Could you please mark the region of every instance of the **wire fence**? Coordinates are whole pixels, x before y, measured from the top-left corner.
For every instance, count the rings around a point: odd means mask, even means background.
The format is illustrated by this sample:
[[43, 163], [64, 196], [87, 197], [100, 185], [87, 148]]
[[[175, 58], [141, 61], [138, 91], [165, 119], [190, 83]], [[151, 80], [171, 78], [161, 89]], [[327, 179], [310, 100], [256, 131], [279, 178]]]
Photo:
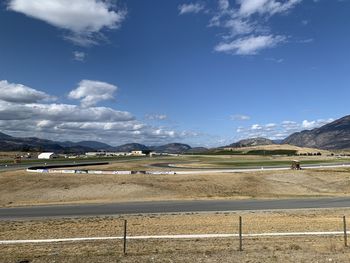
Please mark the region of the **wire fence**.
[[237, 222], [237, 233], [228, 233], [186, 234], [140, 235], [128, 235], [128, 221], [123, 219], [122, 230], [123, 235], [119, 236], [82, 237], [59, 238], [43, 239], [33, 239], [11, 240], [0, 240], [0, 245], [9, 245], [32, 244], [42, 244], [55, 243], [76, 242], [99, 241], [115, 240], [119, 240], [123, 242], [122, 252], [125, 256], [128, 251], [128, 243], [134, 241], [139, 241], [146, 242], [152, 240], [188, 240], [195, 239], [193, 240], [206, 239], [216, 239], [233, 238], [238, 241], [237, 251], [244, 251], [244, 241], [251, 238], [257, 238], [296, 237], [342, 237], [343, 246], [348, 247], [347, 221], [345, 216], [344, 216], [338, 220], [342, 222], [342, 228], [337, 231], [314, 231], [292, 232], [277, 232], [255, 233], [245, 233], [244, 228], [244, 221], [241, 215], [239, 216]]

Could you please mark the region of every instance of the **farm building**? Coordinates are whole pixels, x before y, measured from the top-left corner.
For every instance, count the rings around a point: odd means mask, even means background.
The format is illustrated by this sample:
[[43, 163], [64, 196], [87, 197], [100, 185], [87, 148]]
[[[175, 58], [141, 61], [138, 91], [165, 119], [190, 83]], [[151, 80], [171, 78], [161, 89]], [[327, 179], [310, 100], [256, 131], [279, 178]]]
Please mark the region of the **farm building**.
[[147, 155], [143, 153], [143, 151], [138, 150], [133, 150], [135, 151], [131, 151], [131, 155], [136, 156], [144, 156]]
[[41, 153], [38, 155], [38, 159], [51, 159], [59, 157], [54, 153], [52, 152], [43, 152], [45, 153]]

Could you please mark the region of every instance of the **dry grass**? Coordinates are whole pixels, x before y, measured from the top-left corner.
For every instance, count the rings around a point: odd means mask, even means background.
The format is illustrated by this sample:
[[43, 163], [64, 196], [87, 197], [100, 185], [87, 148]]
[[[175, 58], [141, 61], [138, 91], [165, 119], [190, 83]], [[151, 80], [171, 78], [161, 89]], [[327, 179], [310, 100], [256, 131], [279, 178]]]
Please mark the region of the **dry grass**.
[[234, 150], [245, 151], [247, 152], [253, 150], [296, 150], [298, 154], [303, 153], [317, 153], [319, 152], [323, 154], [321, 155], [328, 155], [332, 153], [331, 151], [318, 149], [314, 148], [300, 147], [292, 145], [286, 144], [276, 144], [272, 145], [267, 145], [255, 146], [236, 148], [229, 148], [231, 147], [224, 148], [230, 150], [230, 149]]
[[342, 247], [342, 240], [339, 238], [291, 238], [287, 239], [280, 238], [276, 239], [255, 239], [245, 240], [244, 252], [237, 251], [237, 241], [232, 239], [189, 240], [177, 241], [157, 241], [155, 240], [146, 242], [136, 241], [129, 243], [128, 248], [128, 254], [123, 257], [122, 250], [122, 245], [121, 241], [73, 243], [42, 245], [1, 246], [0, 262], [20, 262], [26, 260], [31, 263], [37, 263], [58, 262], [62, 263], [101, 262], [107, 263], [124, 262], [128, 262], [132, 263], [137, 262], [201, 262], [240, 263], [244, 262], [248, 263], [267, 263], [278, 262], [293, 263], [297, 262], [318, 263], [334, 262], [339, 263], [348, 263], [350, 256], [350, 249]]
[[[342, 237], [294, 237], [292, 238], [244, 238], [244, 252], [237, 252], [238, 242], [237, 238], [215, 239], [180, 240], [136, 240], [128, 241], [128, 255], [123, 257], [121, 241], [108, 241], [31, 245], [0, 245], [0, 262], [18, 262], [25, 259], [33, 262], [249, 262], [253, 263], [264, 262], [349, 262], [350, 250], [344, 247]], [[52, 219], [29, 221], [0, 221], [0, 239], [53, 238], [71, 237], [120, 236], [122, 232], [122, 219], [127, 219], [129, 235], [182, 234], [207, 233], [237, 233], [238, 213], [220, 213], [216, 214], [149, 215], [139, 215], [120, 217]], [[311, 231], [342, 231], [342, 215], [350, 216], [350, 209], [323, 210], [260, 212], [242, 212], [244, 233]]]
[[124, 219], [128, 219], [128, 231], [129, 235], [156, 235], [179, 234], [199, 234], [222, 233], [238, 233], [238, 215], [241, 215], [243, 219], [243, 228], [245, 233], [284, 232], [321, 231], [342, 231], [342, 216], [344, 215], [350, 218], [350, 209], [331, 209], [315, 210], [309, 209], [307, 210], [263, 211], [248, 211], [213, 213], [188, 213], [178, 214], [122, 215], [114, 216], [49, 219], [18, 220], [0, 221], [0, 240], [56, 238], [81, 237], [112, 236], [122, 236]]
[[277, 171], [271, 172], [265, 171], [250, 173], [203, 174], [171, 175], [102, 175], [80, 174], [34, 174], [21, 171], [0, 173], [0, 206], [11, 206], [41, 204], [78, 203], [116, 202], [127, 201], [164, 200], [215, 199], [269, 198], [314, 197], [338, 197], [350, 195], [350, 169], [341, 169], [308, 170], [296, 171]]
[[13, 160], [16, 156], [24, 154], [25, 153], [19, 152], [14, 152], [16, 151], [8, 152], [1, 152], [0, 150], [0, 161], [3, 160]]

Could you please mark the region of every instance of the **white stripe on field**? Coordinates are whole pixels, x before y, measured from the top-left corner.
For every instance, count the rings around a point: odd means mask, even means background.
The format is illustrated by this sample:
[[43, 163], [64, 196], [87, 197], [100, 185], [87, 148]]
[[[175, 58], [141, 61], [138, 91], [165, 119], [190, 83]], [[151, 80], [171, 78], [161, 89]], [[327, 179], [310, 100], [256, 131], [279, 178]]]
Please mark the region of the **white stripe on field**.
[[[0, 240], [0, 244], [4, 245], [9, 244], [37, 243], [44, 243], [67, 242], [87, 241], [110, 240], [120, 240], [124, 237], [120, 236], [118, 237], [93, 237], [73, 238], [51, 239], [45, 239], [23, 240]], [[187, 239], [210, 238], [219, 238], [238, 237], [238, 234], [196, 234], [192, 235], [165, 235], [143, 236], [128, 236], [127, 239], [130, 240], [155, 239]], [[344, 233], [336, 230], [332, 232], [300, 232], [278, 233], [270, 233], [248, 234], [243, 234], [243, 237], [260, 237], [265, 236], [265, 237], [288, 236], [322, 236], [337, 235], [341, 235]]]

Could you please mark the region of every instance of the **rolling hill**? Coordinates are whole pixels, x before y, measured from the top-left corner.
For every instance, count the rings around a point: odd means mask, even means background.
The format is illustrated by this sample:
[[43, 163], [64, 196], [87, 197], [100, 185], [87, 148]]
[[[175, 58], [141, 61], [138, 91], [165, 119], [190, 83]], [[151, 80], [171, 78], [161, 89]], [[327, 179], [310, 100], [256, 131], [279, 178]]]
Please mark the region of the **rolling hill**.
[[258, 146], [265, 145], [270, 145], [275, 144], [275, 142], [271, 140], [265, 138], [259, 137], [255, 138], [252, 138], [241, 140], [232, 144], [231, 144], [225, 147], [228, 147], [237, 148], [244, 147]]
[[285, 144], [289, 144], [298, 146], [331, 150], [350, 149], [350, 115], [344, 117], [327, 124], [319, 128], [316, 128], [312, 130], [306, 130], [299, 132], [293, 134], [287, 137], [283, 142]]

